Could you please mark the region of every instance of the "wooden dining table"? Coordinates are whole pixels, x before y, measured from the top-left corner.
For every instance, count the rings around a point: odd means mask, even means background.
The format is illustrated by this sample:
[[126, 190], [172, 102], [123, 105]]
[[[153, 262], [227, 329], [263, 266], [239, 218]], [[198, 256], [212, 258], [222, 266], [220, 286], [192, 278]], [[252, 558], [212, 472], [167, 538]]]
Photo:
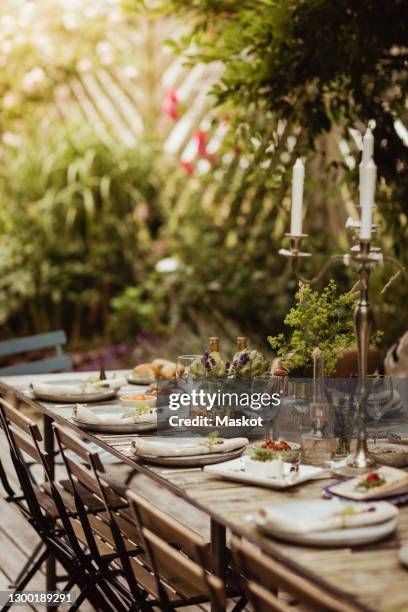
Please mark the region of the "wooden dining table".
[[[29, 382], [65, 382], [87, 378], [94, 373], [76, 373], [9, 377], [0, 379], [0, 392], [12, 388], [26, 403], [42, 413], [44, 424], [44, 447], [51, 457], [55, 456], [52, 422], [56, 421], [67, 426], [83, 439], [87, 439], [109, 453], [141, 475], [160, 486], [209, 517], [212, 561], [213, 571], [222, 578], [226, 575], [227, 543], [230, 532], [242, 536], [257, 545], [267, 554], [316, 585], [324, 592], [331, 594], [348, 603], [351, 610], [371, 610], [393, 612], [408, 611], [408, 570], [400, 563], [398, 553], [401, 545], [408, 544], [408, 506], [400, 507], [399, 525], [395, 533], [384, 540], [368, 545], [353, 547], [320, 548], [286, 543], [262, 534], [257, 528], [251, 516], [260, 509], [272, 504], [294, 500], [321, 499], [323, 487], [333, 481], [333, 477], [323, 480], [310, 481], [286, 490], [275, 490], [220, 479], [200, 468], [162, 467], [140, 462], [132, 453], [130, 443], [135, 434], [110, 435], [94, 433], [81, 429], [71, 420], [72, 406], [42, 401], [33, 398], [29, 390]], [[55, 564], [51, 560], [47, 567], [47, 590], [55, 590]], [[132, 386], [131, 391], [139, 391], [138, 387]], [[124, 375], [119, 370], [115, 375]], [[112, 404], [118, 403], [117, 398]]]

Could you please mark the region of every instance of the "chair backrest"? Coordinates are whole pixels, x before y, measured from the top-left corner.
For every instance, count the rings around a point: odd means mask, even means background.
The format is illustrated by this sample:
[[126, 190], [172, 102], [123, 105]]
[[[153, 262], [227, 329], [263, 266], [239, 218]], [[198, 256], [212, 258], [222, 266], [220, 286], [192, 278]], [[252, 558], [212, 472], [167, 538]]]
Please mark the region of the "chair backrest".
[[141, 528], [146, 528], [160, 538], [164, 540], [172, 546], [179, 549], [208, 569], [210, 566], [210, 554], [209, 545], [204, 538], [180, 522], [171, 517], [153, 505], [147, 500], [139, 495], [134, 490], [128, 489], [127, 494], [128, 500], [137, 522]]
[[141, 531], [155, 574], [167, 584], [176, 589], [180, 583], [188, 584], [190, 588], [200, 593], [206, 594], [211, 603], [211, 609], [217, 611], [225, 610], [226, 602], [226, 597], [224, 584], [221, 579], [207, 572], [203, 567], [159, 537], [144, 526]]
[[[130, 522], [127, 516], [120, 515], [116, 512], [127, 507], [127, 501], [100, 477], [104, 472], [104, 467], [98, 454], [94, 452], [73, 433], [55, 422], [53, 426], [56, 438], [70, 481], [79, 518], [92, 558], [101, 568], [106, 569], [106, 563], [103, 559], [100, 550], [102, 541], [110, 547], [111, 553], [115, 552], [120, 559], [123, 571], [136, 603], [140, 605], [140, 610], [145, 610], [144, 596], [133, 574], [128, 554], [129, 549], [135, 551], [140, 535], [138, 527], [134, 522]], [[86, 512], [86, 499], [84, 502], [84, 490], [100, 499], [106, 512], [98, 511], [98, 517]]]
[[47, 349], [55, 349], [55, 355], [32, 361], [28, 361], [0, 368], [0, 376], [6, 376], [30, 374], [37, 374], [61, 371], [72, 367], [72, 358], [63, 353], [62, 347], [67, 341], [65, 332], [59, 329], [58, 331], [24, 337], [0, 342], [0, 358], [9, 357], [33, 351], [37, 351]]
[[246, 590], [249, 599], [256, 609], [262, 612], [286, 611], [285, 603], [274, 595], [273, 591], [279, 589], [290, 595], [301, 605], [314, 612], [351, 612], [355, 612], [358, 608], [324, 591], [305, 578], [295, 573], [281, 563], [263, 553], [259, 548], [245, 540], [233, 537], [231, 543], [232, 558], [236, 567], [242, 574], [246, 583]]
[[[85, 537], [94, 560], [98, 563], [103, 563], [99, 550], [101, 540], [126, 551], [126, 547], [120, 532], [121, 528], [136, 539], [139, 535], [137, 525], [128, 522], [125, 517], [113, 517], [113, 509], [122, 508], [127, 505], [126, 501], [122, 498], [108, 485], [101, 483], [99, 474], [104, 472], [103, 465], [98, 454], [90, 451], [88, 446], [73, 433], [59, 424], [54, 423], [53, 426], [56, 438], [71, 485], [75, 504]], [[100, 508], [96, 517], [86, 509], [90, 499], [93, 503], [100, 500]], [[105, 508], [105, 514], [101, 511]]]
[[294, 607], [289, 605], [282, 599], [281, 599], [274, 593], [256, 583], [251, 581], [247, 581], [245, 590], [248, 599], [252, 604], [254, 608], [257, 612], [294, 612]]
[[[27, 417], [18, 409], [19, 401], [16, 395], [11, 392], [0, 398], [0, 424], [5, 433], [9, 448], [10, 454], [24, 501], [37, 529], [42, 529], [45, 524], [44, 514], [38, 502], [37, 496], [29, 469], [24, 455], [28, 455], [29, 459], [35, 462], [42, 462], [48, 466], [48, 456], [39, 444], [43, 439], [36, 423]], [[26, 510], [20, 502], [20, 509]], [[11, 499], [16, 496], [12, 494]]]

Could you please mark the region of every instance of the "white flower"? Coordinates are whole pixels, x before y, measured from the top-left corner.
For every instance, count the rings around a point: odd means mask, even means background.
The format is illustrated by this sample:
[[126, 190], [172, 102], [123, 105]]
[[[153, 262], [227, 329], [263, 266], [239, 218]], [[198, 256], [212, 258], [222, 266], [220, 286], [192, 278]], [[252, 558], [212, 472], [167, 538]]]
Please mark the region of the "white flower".
[[17, 23], [16, 19], [13, 15], [5, 14], [0, 19], [0, 27], [4, 33], [10, 34], [14, 34], [16, 32], [17, 28]]
[[100, 41], [96, 46], [96, 52], [101, 55], [110, 54], [112, 54], [114, 50], [112, 44], [107, 41]]
[[25, 2], [21, 7], [19, 11], [19, 23], [22, 27], [29, 26], [32, 22], [35, 11], [35, 7], [34, 2]]
[[83, 58], [78, 62], [76, 67], [79, 72], [86, 72], [91, 70], [92, 68], [92, 61], [88, 58]]
[[88, 6], [90, 7], [86, 7], [83, 13], [83, 14], [86, 19], [91, 19], [89, 20], [96, 19], [101, 13], [101, 11], [99, 7], [95, 6]]
[[36, 67], [24, 75], [22, 83], [23, 89], [25, 91], [28, 93], [31, 93], [37, 89], [41, 85], [45, 82], [46, 76], [44, 70], [40, 67]]
[[109, 66], [113, 64], [115, 60], [115, 58], [114, 54], [110, 53], [112, 54], [104, 54], [100, 56], [100, 60], [101, 64], [105, 66]]
[[27, 37], [23, 32], [19, 32], [14, 38], [14, 40], [13, 42], [18, 46], [23, 46], [28, 42], [28, 38]]
[[123, 15], [121, 9], [118, 7], [110, 11], [109, 12], [107, 16], [109, 21], [112, 23], [120, 23], [123, 19]]
[[43, 33], [36, 33], [32, 35], [31, 40], [34, 45], [43, 51], [48, 51], [51, 49], [52, 52], [53, 48], [52, 41], [50, 37]]
[[0, 50], [4, 55], [8, 55], [12, 50], [12, 43], [9, 41], [5, 41], [0, 44]]
[[2, 138], [5, 145], [17, 147], [21, 145], [22, 143], [22, 139], [19, 135], [9, 131], [6, 132], [5, 131]]
[[138, 68], [136, 66], [132, 65], [128, 65], [124, 67], [123, 66], [122, 73], [125, 77], [130, 79], [135, 78], [138, 76], [139, 72]]
[[7, 109], [10, 109], [19, 104], [20, 100], [18, 95], [16, 93], [12, 92], [8, 92], [4, 95], [3, 100], [3, 107]]
[[63, 25], [66, 30], [71, 31], [75, 30], [78, 26], [78, 22], [77, 17], [74, 13], [70, 12], [67, 12], [62, 15], [62, 19], [61, 20]]
[[179, 260], [175, 257], [166, 257], [168, 258], [164, 258], [158, 262], [157, 263], [155, 267], [155, 271], [162, 273], [169, 273], [173, 272], [177, 270], [179, 266]]
[[63, 101], [68, 99], [71, 95], [71, 91], [70, 87], [66, 84], [60, 84], [62, 85], [58, 85], [55, 89], [55, 93], [56, 97], [59, 101]]

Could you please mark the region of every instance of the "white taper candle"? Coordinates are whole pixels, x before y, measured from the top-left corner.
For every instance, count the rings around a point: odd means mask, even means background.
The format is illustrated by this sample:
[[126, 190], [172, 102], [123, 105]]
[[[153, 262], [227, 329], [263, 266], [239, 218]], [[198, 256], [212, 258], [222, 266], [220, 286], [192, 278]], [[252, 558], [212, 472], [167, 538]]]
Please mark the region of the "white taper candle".
[[298, 236], [302, 234], [302, 216], [303, 196], [304, 178], [305, 172], [304, 165], [301, 159], [299, 157], [293, 167], [292, 188], [292, 197], [291, 220], [291, 226], [290, 233], [295, 236]]
[[369, 160], [373, 158], [374, 146], [374, 138], [371, 130], [368, 126], [363, 138], [363, 144], [362, 163], [364, 164], [368, 162]]
[[360, 199], [361, 213], [360, 239], [365, 240], [371, 239], [372, 219], [375, 193], [376, 175], [376, 166], [373, 160], [371, 159], [366, 163], [361, 165], [361, 171]]

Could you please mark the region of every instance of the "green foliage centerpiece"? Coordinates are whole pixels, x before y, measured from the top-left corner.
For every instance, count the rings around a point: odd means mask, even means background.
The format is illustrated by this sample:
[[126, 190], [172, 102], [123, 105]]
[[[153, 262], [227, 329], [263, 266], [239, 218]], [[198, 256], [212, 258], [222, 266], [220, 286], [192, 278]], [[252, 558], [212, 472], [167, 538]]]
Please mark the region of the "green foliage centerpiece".
[[[321, 293], [312, 289], [310, 285], [300, 283], [299, 288], [295, 296], [296, 306], [289, 311], [284, 320], [285, 325], [292, 330], [288, 338], [282, 333], [276, 336], [269, 336], [268, 341], [272, 349], [277, 350], [277, 355], [282, 358], [282, 363], [293, 374], [298, 374], [302, 376], [311, 376], [313, 360], [312, 355], [314, 349], [318, 347], [325, 356], [325, 374], [329, 375], [334, 373], [339, 359], [345, 349], [355, 347], [355, 335], [353, 321], [353, 312], [356, 302], [357, 296], [354, 291], [338, 295], [335, 281], [330, 281]], [[378, 331], [371, 340], [375, 343], [379, 341], [381, 335]]]

